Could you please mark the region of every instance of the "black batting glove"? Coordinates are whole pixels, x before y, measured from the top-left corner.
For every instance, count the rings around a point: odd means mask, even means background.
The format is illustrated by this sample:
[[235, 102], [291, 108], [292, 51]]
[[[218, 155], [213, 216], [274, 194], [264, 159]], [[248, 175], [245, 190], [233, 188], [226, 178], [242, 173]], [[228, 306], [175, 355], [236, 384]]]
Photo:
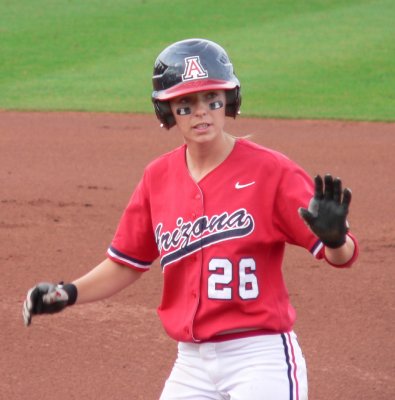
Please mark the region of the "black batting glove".
[[70, 283], [65, 285], [61, 284], [44, 283], [40, 283], [29, 290], [23, 305], [23, 311], [22, 311], [24, 323], [28, 327], [31, 323], [32, 316], [36, 314], [50, 314], [60, 312], [66, 307], [75, 303], [77, 296], [77, 289], [75, 285]]
[[345, 243], [348, 230], [347, 216], [349, 209], [349, 205], [351, 201], [351, 191], [347, 189], [342, 190], [342, 184], [339, 178], [334, 179], [329, 174], [324, 177], [324, 184], [320, 175], [315, 176], [315, 191], [314, 196], [311, 200], [308, 209], [302, 208], [298, 210], [300, 215], [307, 225], [318, 237], [324, 245], [330, 248], [336, 248], [340, 247]]

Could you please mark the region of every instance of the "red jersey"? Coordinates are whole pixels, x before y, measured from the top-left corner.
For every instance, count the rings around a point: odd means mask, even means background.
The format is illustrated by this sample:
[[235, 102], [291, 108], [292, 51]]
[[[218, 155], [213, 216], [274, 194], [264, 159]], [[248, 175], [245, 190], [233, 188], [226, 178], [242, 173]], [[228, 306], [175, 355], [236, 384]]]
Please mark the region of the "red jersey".
[[237, 332], [258, 333], [278, 333], [291, 331], [295, 320], [295, 312], [290, 303], [281, 268], [286, 243], [302, 246], [319, 259], [324, 257], [323, 245], [298, 216], [298, 207], [306, 207], [314, 193], [314, 185], [307, 173], [282, 154], [239, 138], [227, 159], [197, 183], [190, 176], [186, 163], [186, 145], [162, 156], [148, 165], [124, 212], [108, 252], [108, 257], [117, 262], [142, 271], [148, 270], [155, 259], [159, 257], [164, 276], [162, 300], [157, 312], [168, 335], [179, 341], [196, 341], [219, 340]]

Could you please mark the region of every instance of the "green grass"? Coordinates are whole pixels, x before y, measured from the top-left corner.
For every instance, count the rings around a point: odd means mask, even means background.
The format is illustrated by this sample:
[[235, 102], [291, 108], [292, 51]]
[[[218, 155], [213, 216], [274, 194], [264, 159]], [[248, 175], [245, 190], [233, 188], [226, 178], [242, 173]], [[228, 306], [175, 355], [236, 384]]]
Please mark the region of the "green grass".
[[330, 118], [360, 120], [395, 120], [395, 2], [391, 0], [273, 0], [237, 1], [227, 0], [188, 2], [177, 0], [114, 0], [110, 1], [88, 0], [0, 0], [0, 108], [31, 110], [71, 110], [133, 112], [153, 112], [150, 100], [153, 62], [160, 51], [171, 42], [189, 37], [206, 37], [218, 42], [228, 50], [242, 84], [243, 98], [242, 115], [293, 118]]

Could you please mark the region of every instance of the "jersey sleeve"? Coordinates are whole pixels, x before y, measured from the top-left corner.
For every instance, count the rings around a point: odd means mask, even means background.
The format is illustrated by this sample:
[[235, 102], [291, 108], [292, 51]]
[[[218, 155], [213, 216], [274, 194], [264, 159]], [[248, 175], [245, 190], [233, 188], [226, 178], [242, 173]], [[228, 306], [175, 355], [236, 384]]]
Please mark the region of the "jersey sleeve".
[[314, 194], [314, 184], [311, 178], [304, 170], [291, 160], [284, 158], [282, 174], [277, 190], [275, 204], [276, 204], [274, 216], [276, 228], [281, 232], [282, 238], [285, 242], [303, 247], [312, 253], [316, 258], [320, 259], [324, 257], [323, 246], [322, 242], [317, 238], [305, 224], [297, 212], [300, 207], [308, 207], [309, 202]]
[[110, 246], [107, 251], [107, 256], [114, 261], [141, 271], [145, 271], [149, 269], [152, 263], [158, 256], [158, 252], [153, 229], [152, 224], [149, 193], [148, 186], [147, 172], [146, 172], [134, 191], [126, 208], [123, 213]]

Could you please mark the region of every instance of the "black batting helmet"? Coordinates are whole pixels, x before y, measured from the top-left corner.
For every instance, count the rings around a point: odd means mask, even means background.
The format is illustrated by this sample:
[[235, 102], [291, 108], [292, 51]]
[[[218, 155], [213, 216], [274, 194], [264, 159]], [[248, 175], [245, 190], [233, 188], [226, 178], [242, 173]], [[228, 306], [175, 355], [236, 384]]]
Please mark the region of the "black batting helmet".
[[167, 129], [175, 125], [175, 119], [170, 109], [169, 100], [182, 95], [207, 90], [218, 90], [222, 89], [226, 91], [226, 104], [225, 115], [235, 118], [238, 113], [241, 104], [240, 83], [234, 72], [233, 66], [225, 50], [217, 44], [211, 41], [203, 39], [188, 39], [171, 44], [160, 53], [155, 62], [153, 74], [153, 88], [152, 99], [157, 117]]

